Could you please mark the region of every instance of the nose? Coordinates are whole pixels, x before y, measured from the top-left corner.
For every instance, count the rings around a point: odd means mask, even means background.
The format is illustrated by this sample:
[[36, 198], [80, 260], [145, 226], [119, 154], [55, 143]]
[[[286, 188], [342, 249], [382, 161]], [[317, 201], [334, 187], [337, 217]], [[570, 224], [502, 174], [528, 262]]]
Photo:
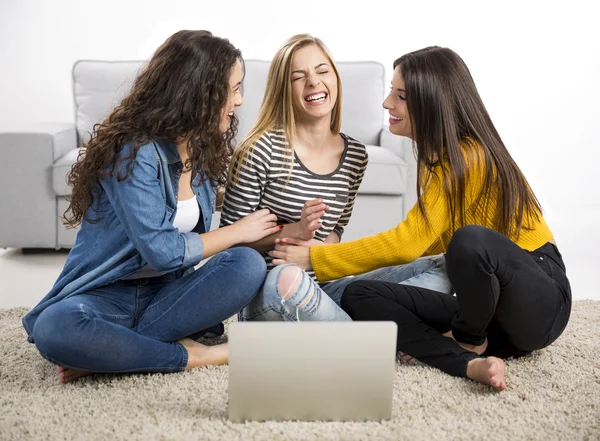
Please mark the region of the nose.
[[316, 87], [321, 82], [317, 74], [310, 74], [308, 80], [308, 84], [313, 87]]
[[382, 104], [382, 107], [387, 110], [389, 110], [393, 108], [393, 106], [391, 103], [391, 92], [385, 99]]

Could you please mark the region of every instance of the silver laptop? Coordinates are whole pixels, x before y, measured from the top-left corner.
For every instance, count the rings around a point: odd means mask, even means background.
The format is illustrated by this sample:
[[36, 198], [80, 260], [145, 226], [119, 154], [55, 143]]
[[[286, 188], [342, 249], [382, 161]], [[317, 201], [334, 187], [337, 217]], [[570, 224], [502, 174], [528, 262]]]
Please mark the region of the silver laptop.
[[309, 421], [344, 420], [357, 421], [390, 419], [392, 410], [393, 380], [396, 362], [396, 342], [397, 324], [391, 322], [234, 322], [229, 329], [229, 417], [231, 421], [300, 420]]

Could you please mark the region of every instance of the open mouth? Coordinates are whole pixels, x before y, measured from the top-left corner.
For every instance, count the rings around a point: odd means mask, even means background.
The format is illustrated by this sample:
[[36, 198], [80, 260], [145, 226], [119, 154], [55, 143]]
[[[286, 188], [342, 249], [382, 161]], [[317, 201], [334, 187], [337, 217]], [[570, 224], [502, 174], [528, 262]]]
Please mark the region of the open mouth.
[[313, 104], [317, 104], [321, 103], [325, 101], [328, 95], [326, 92], [317, 92], [304, 97], [304, 100], [309, 103]]
[[395, 116], [391, 114], [390, 115], [389, 121], [391, 124], [395, 124], [400, 122], [404, 119], [403, 118]]

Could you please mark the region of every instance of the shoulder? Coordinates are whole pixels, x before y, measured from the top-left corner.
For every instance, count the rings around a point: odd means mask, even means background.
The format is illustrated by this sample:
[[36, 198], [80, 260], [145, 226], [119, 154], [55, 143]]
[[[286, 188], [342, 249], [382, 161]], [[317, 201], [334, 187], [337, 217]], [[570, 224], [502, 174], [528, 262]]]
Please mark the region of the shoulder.
[[259, 155], [265, 160], [269, 162], [275, 161], [277, 162], [288, 156], [288, 150], [289, 150], [287, 138], [283, 130], [272, 129], [265, 132], [254, 144], [252, 150], [255, 153]]
[[347, 145], [346, 157], [346, 161], [349, 161], [355, 163], [355, 166], [359, 166], [361, 170], [366, 169], [368, 162], [368, 154], [367, 149], [365, 145], [359, 141], [343, 133], [339, 134], [344, 138]]
[[348, 149], [348, 153], [367, 159], [368, 158], [368, 154], [366, 146], [361, 142], [350, 136], [343, 133], [339, 134], [344, 138], [347, 143]]
[[[477, 141], [471, 138], [467, 138], [460, 143], [461, 151], [469, 173], [474, 173], [474, 176], [479, 177], [484, 174], [485, 174], [488, 167], [483, 145]], [[492, 164], [492, 169], [496, 168]]]
[[251, 151], [258, 153], [269, 158], [270, 158], [274, 149], [276, 149], [279, 143], [278, 135], [277, 131], [272, 130], [268, 130], [261, 135], [252, 146]]
[[167, 154], [163, 152], [160, 143], [156, 141], [151, 141], [143, 143], [137, 143], [132, 141], [123, 144], [117, 153], [114, 167], [121, 169], [129, 166], [133, 163], [136, 167], [139, 166], [146, 168], [158, 169], [158, 163], [166, 161]]

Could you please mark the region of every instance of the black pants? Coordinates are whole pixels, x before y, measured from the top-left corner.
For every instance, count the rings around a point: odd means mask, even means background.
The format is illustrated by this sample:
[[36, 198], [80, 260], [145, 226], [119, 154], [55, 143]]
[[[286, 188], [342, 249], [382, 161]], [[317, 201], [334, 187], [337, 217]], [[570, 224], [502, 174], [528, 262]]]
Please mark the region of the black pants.
[[446, 255], [447, 273], [457, 295], [453, 296], [422, 288], [376, 281], [357, 281], [348, 285], [341, 300], [342, 308], [355, 320], [391, 320], [398, 324], [397, 349], [454, 376], [466, 376], [467, 363], [478, 356], [474, 352], [465, 350], [453, 340], [441, 335], [451, 329], [457, 341], [477, 345], [482, 344], [488, 337], [488, 348], [484, 354], [504, 357], [525, 355], [549, 345], [558, 338], [567, 325], [571, 308], [571, 292], [561, 255], [553, 244], [549, 243], [532, 252], [527, 252], [498, 232], [481, 226], [470, 225], [458, 229], [451, 240]]

